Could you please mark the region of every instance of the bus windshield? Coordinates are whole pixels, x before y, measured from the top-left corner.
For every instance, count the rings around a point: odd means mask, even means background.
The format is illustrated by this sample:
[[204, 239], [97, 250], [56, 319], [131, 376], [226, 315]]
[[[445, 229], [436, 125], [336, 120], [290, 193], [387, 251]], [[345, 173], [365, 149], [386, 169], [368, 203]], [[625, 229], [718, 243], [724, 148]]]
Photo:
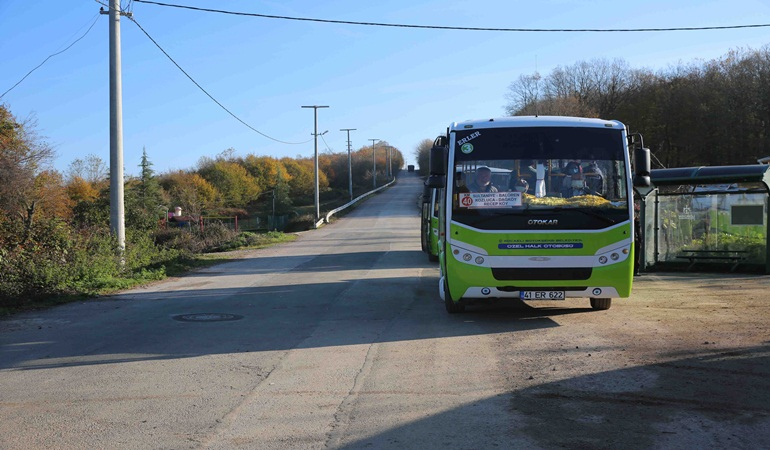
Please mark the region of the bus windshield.
[[466, 130], [456, 131], [452, 207], [453, 220], [487, 229], [511, 228], [520, 230], [523, 217], [548, 215], [549, 219], [558, 218], [559, 228], [603, 228], [629, 219], [629, 211], [625, 149], [621, 130], [581, 127], [537, 127]]

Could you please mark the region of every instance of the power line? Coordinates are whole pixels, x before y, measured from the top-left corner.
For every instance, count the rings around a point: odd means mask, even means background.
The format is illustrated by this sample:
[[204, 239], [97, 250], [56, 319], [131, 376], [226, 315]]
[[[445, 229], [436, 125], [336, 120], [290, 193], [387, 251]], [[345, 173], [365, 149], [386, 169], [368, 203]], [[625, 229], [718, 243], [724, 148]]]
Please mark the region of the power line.
[[277, 139], [259, 131], [241, 119], [232, 112], [210, 94], [184, 70], [148, 33], [133, 17], [129, 16], [128, 17], [153, 43], [176, 67], [206, 95], [226, 112], [245, 126], [255, 132], [264, 137], [277, 142], [290, 145], [300, 145], [312, 141], [312, 139], [301, 142], [288, 142]]
[[50, 55], [37, 66], [31, 70], [15, 84], [1, 95], [0, 96], [1, 100], [6, 94], [12, 90], [21, 83], [31, 74], [36, 70], [45, 64], [51, 58], [65, 52], [86, 36], [91, 30], [97, 22], [100, 14], [96, 14], [93, 22], [90, 26], [86, 32], [64, 49]]
[[321, 134], [321, 138], [323, 141], [326, 148], [329, 152], [333, 153], [333, 150], [331, 149], [323, 136], [323, 134]]
[[403, 24], [372, 22], [350, 21], [271, 15], [230, 11], [171, 4], [145, 0], [133, 0], [134, 2], [206, 12], [274, 19], [336, 24], [368, 26], [442, 30], [503, 32], [569, 32], [573, 33], [588, 32], [657, 32], [690, 31], [722, 30], [770, 27], [770, 24], [759, 24], [693, 27], [652, 28], [602, 29], [586, 28], [582, 29], [556, 28], [552, 29], [538, 28], [498, 28], [446, 26]]

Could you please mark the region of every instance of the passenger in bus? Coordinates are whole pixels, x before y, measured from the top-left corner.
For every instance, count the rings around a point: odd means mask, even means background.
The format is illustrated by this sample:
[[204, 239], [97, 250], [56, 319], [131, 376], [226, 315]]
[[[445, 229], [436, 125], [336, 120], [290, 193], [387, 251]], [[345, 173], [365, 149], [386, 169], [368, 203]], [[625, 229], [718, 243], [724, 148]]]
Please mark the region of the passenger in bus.
[[518, 179], [512, 178], [510, 185], [510, 192], [517, 192], [526, 193], [529, 188], [529, 184], [526, 180], [522, 178]]
[[485, 166], [481, 166], [476, 169], [475, 178], [473, 182], [469, 186], [470, 192], [498, 192], [498, 190], [491, 182], [491, 169]]
[[563, 197], [567, 198], [584, 194], [585, 182], [583, 176], [583, 171], [581, 165], [581, 160], [570, 160], [562, 171], [564, 177], [563, 179], [561, 192]]
[[604, 179], [603, 171], [599, 167], [596, 161], [591, 161], [584, 171], [586, 180], [586, 190], [588, 194], [601, 196], [605, 196]]

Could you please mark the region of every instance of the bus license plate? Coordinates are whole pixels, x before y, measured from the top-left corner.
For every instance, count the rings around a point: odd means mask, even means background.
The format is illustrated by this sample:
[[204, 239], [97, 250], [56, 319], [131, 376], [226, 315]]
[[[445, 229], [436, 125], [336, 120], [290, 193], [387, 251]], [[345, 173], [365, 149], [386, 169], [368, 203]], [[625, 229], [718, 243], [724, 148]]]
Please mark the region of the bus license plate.
[[520, 299], [525, 300], [565, 300], [565, 291], [520, 291]]

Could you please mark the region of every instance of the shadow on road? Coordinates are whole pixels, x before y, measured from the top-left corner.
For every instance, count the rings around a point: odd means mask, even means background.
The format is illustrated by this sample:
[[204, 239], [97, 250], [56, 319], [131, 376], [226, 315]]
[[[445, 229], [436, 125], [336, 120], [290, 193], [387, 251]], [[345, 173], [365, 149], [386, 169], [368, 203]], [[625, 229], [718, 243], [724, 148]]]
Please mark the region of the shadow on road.
[[[708, 352], [668, 362], [597, 373], [543, 384], [537, 383], [538, 373], [531, 382], [520, 380], [512, 383], [527, 386], [512, 389], [508, 394], [490, 397], [350, 443], [337, 447], [347, 449], [374, 448], [567, 448], [594, 449], [709, 448], [770, 448], [770, 345], [739, 349], [711, 348]], [[468, 436], [474, 436], [474, 445], [467, 445]], [[454, 424], [446, 434], [446, 423]], [[508, 432], [500, 434], [501, 425]], [[353, 415], [365, 412], [352, 410]]]
[[[134, 293], [109, 300], [60, 307], [48, 314], [22, 314], [13, 319], [0, 322], [0, 369], [30, 370], [81, 365], [107, 364], [134, 361], [198, 357], [204, 355], [271, 351], [318, 347], [339, 346], [523, 331], [559, 326], [551, 317], [588, 312], [586, 308], [533, 308], [519, 301], [469, 308], [468, 314], [448, 315], [438, 297], [435, 277], [350, 279], [332, 283], [301, 283], [303, 272], [323, 270], [326, 262], [313, 261], [307, 265], [297, 265], [298, 283], [290, 285], [206, 288], [193, 277], [183, 280], [186, 289], [163, 292]], [[384, 329], [395, 320], [409, 323], [402, 334], [387, 334]], [[180, 321], [173, 318], [184, 314], [206, 314], [206, 321]], [[240, 320], [216, 320], [219, 314], [238, 315]], [[388, 293], [384, 297], [371, 295], [372, 291]]]

